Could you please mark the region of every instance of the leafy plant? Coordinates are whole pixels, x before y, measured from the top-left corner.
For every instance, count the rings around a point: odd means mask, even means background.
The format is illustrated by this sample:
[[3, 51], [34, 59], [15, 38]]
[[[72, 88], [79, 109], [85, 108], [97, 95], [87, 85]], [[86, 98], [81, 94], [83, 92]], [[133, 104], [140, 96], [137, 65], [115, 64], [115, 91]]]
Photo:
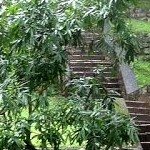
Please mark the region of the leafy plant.
[[140, 87], [144, 86], [150, 83], [150, 79], [149, 74], [150, 73], [149, 68], [150, 66], [149, 59], [147, 60], [144, 59], [146, 58], [144, 55], [144, 58], [141, 57], [134, 61], [136, 62], [133, 63], [133, 67], [135, 74], [136, 78]]
[[[84, 27], [84, 29], [95, 29], [100, 35], [97, 41], [92, 41], [90, 45], [89, 46], [90, 48], [94, 46], [95, 48], [95, 42], [96, 44], [96, 49], [100, 49], [98, 50], [104, 49], [104, 53], [108, 53], [108, 49], [109, 49], [109, 53], [113, 54], [114, 58], [118, 57], [118, 60], [122, 61], [121, 58], [128, 63], [134, 61], [134, 58], [139, 48], [135, 34], [132, 31], [130, 27], [126, 24], [125, 19], [128, 18], [128, 8], [133, 5], [138, 1], [134, 0], [130, 0], [128, 1], [120, 0], [101, 0], [103, 1], [98, 0], [96, 1], [88, 0], [80, 1], [82, 0], [71, 1], [69, 0], [65, 2], [66, 5], [71, 7], [73, 11], [72, 14], [75, 13], [75, 18], [79, 18], [83, 20], [81, 23], [82, 23], [82, 27]], [[110, 34], [110, 38], [113, 43], [114, 46], [117, 45], [124, 50], [123, 51], [119, 56], [117, 56], [115, 49], [114, 51], [114, 47], [110, 47], [110, 45], [105, 42], [105, 38]], [[105, 32], [105, 27], [106, 29], [109, 23], [110, 29], [109, 28], [107, 32]], [[108, 23], [108, 24], [105, 23], [107, 19]], [[124, 57], [122, 58], [122, 53]]]
[[[17, 137], [15, 136], [16, 140], [11, 140], [12, 145], [18, 143], [18, 149], [23, 146], [19, 144], [23, 142], [26, 148], [30, 149], [34, 149], [31, 140], [31, 128], [36, 121], [32, 117], [33, 113], [39, 113], [46, 117], [48, 112], [45, 112], [43, 108], [48, 108], [49, 104], [48, 98], [51, 94], [51, 88], [55, 89], [60, 90], [62, 86], [62, 79], [66, 69], [67, 53], [64, 46], [69, 43], [73, 44], [78, 45], [79, 40], [74, 37], [80, 34], [79, 30], [75, 26], [75, 21], [74, 23], [69, 20], [67, 20], [65, 16], [59, 16], [56, 5], [54, 5], [58, 3], [51, 2], [47, 2], [42, 0], [37, 1], [13, 1], [6, 1], [6, 5], [7, 7], [3, 13], [0, 21], [1, 31], [0, 35], [2, 40], [0, 45], [1, 49], [1, 69], [2, 73], [0, 78], [1, 82], [1, 105], [3, 116], [3, 123], [1, 127], [3, 128], [4, 120], [12, 122], [13, 123], [8, 124], [12, 130], [16, 128], [16, 121], [24, 126], [24, 129], [15, 131], [24, 135]], [[37, 136], [42, 140], [42, 147], [46, 146], [45, 145], [44, 140], [45, 135], [49, 140], [49, 143], [55, 147], [54, 149], [59, 149], [58, 147], [60, 143], [59, 138], [58, 132], [54, 126], [47, 128], [48, 133], [44, 130], [46, 127], [42, 130], [38, 125], [38, 129], [42, 135]], [[8, 138], [3, 145], [2, 148], [8, 148], [6, 144], [10, 142]], [[24, 117], [22, 114], [23, 111], [27, 111], [27, 113]], [[13, 138], [13, 131], [10, 135], [10, 138]], [[22, 119], [27, 121], [25, 122], [21, 122]], [[48, 136], [52, 136], [54, 138], [48, 138]], [[47, 126], [50, 124], [44, 124]], [[22, 142], [16, 141], [21, 140]]]
[[[65, 142], [64, 133], [67, 134], [71, 142], [77, 141], [80, 144], [87, 140], [86, 150], [94, 150], [106, 145], [108, 148], [116, 146], [121, 147], [124, 142], [134, 142], [136, 138], [136, 131], [131, 122], [131, 127], [124, 131], [131, 121], [121, 116], [114, 111], [114, 99], [108, 96], [108, 91], [99, 84], [96, 83], [100, 81], [96, 79], [84, 80], [77, 80], [77, 82], [69, 85], [72, 90], [67, 92], [69, 96], [63, 105], [52, 109], [51, 97], [59, 94], [63, 83], [63, 77], [65, 73], [68, 56], [66, 49], [67, 46], [72, 45], [77, 46], [82, 44], [81, 31], [85, 28], [92, 27], [96, 24], [103, 28], [104, 21], [108, 16], [113, 25], [114, 33], [122, 32], [116, 38], [122, 44], [129, 53], [127, 60], [131, 61], [133, 57], [132, 48], [134, 48], [131, 42], [128, 41], [129, 32], [123, 33], [123, 29], [118, 28], [120, 24], [117, 21], [120, 14], [126, 3], [117, 1], [93, 1], [89, 0], [63, 1], [30, 0], [26, 1], [19, 0], [13, 1], [6, 0], [2, 6], [2, 10], [0, 14], [0, 72], [0, 111], [1, 117], [0, 130], [1, 134], [0, 139], [0, 148], [3, 149], [17, 150], [23, 149], [36, 150], [31, 140], [36, 139], [40, 142], [41, 149], [47, 148], [50, 144], [55, 150], [59, 150], [60, 143]], [[114, 132], [117, 138], [121, 137], [123, 134], [129, 138], [120, 140], [116, 143], [110, 136], [110, 132]], [[119, 134], [112, 130], [114, 123], [118, 125], [117, 128], [120, 132]], [[117, 7], [122, 10], [115, 13]], [[116, 123], [121, 122], [121, 126]], [[131, 54], [127, 48], [130, 48]], [[103, 134], [109, 131], [108, 134]], [[109, 145], [106, 144], [109, 140]], [[116, 19], [114, 22], [112, 18]]]
[[96, 83], [98, 82], [93, 82], [97, 79], [88, 79], [84, 79], [77, 80], [73, 80], [69, 86], [70, 91], [72, 94], [70, 95], [70, 99], [73, 100], [74, 106], [71, 110], [70, 114], [72, 114], [72, 111], [75, 111], [74, 115], [75, 113], [74, 119], [70, 119], [76, 122], [71, 124], [73, 124], [75, 129], [72, 136], [71, 137], [71, 142], [75, 141], [79, 143], [80, 146], [84, 141], [88, 141], [86, 143], [86, 150], [98, 150], [104, 148], [107, 150], [111, 148], [120, 147], [118, 148], [123, 148], [124, 144], [128, 145], [136, 143], [138, 140], [137, 134], [137, 130], [134, 126], [133, 122], [128, 118], [130, 117], [119, 113], [115, 108], [115, 99], [112, 98], [108, 96], [108, 94], [105, 89], [100, 89], [103, 88]]

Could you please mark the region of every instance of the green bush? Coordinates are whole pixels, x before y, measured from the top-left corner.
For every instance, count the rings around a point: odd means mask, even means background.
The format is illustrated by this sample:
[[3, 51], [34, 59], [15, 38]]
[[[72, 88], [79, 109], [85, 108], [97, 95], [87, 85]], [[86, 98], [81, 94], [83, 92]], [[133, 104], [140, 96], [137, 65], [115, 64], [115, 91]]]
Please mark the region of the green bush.
[[146, 60], [146, 55], [144, 58], [140, 58], [134, 61], [136, 62], [133, 63], [133, 67], [136, 78], [139, 86], [141, 87], [146, 85], [150, 83], [150, 78], [149, 76], [150, 72], [149, 67], [150, 69], [150, 62], [148, 57]]
[[[63, 104], [54, 106], [50, 99], [55, 95], [59, 95], [62, 88], [62, 80], [66, 70], [66, 66], [68, 59], [68, 54], [65, 48], [69, 45], [73, 45], [78, 46], [81, 42], [81, 29], [84, 25], [85, 18], [93, 16], [94, 20], [98, 21], [105, 20], [108, 16], [114, 30], [114, 39], [120, 43], [127, 51], [127, 61], [129, 62], [133, 60], [135, 50], [133, 37], [127, 27], [124, 23], [123, 18], [119, 19], [119, 17], [128, 5], [125, 1], [111, 1], [106, 2], [101, 6], [98, 1], [83, 1], [82, 5], [79, 5], [81, 1], [67, 1], [60, 3], [60, 1], [34, 0], [21, 1], [23, 0], [13, 1], [8, 0], [1, 6], [2, 10], [0, 16], [0, 90], [0, 149], [19, 150], [24, 148], [30, 150], [36, 150], [35, 145], [33, 145], [33, 140], [37, 139], [39, 143], [40, 148], [44, 149], [51, 145], [54, 150], [59, 150], [61, 143], [65, 142], [67, 137], [72, 144], [75, 141], [80, 144], [87, 141], [86, 150], [95, 150], [106, 146], [106, 149], [116, 147], [122, 147], [124, 143], [129, 143], [133, 144], [137, 140], [136, 129], [128, 117], [118, 114], [114, 108], [114, 98], [108, 96], [108, 91], [100, 85], [96, 84], [100, 82], [96, 79], [85, 80], [85, 79], [74, 81], [68, 85], [71, 91], [68, 90], [68, 96]], [[92, 12], [89, 3], [95, 7]], [[83, 20], [83, 13], [87, 12]], [[115, 134], [115, 138], [111, 137]], [[98, 12], [100, 8], [101, 13]]]
[[122, 148], [124, 144], [125, 145], [132, 145], [136, 143], [138, 139], [137, 134], [137, 130], [132, 122], [127, 115], [121, 114], [115, 109], [115, 105], [116, 103], [115, 98], [108, 96], [108, 91], [102, 87], [99, 83], [97, 78], [93, 78], [87, 79], [88, 78], [82, 79], [76, 79], [72, 81], [69, 85], [69, 90], [71, 90], [70, 97], [70, 99], [73, 104], [72, 108], [70, 110], [71, 113], [69, 113], [71, 118], [65, 117], [67, 120], [71, 120], [73, 122], [69, 125], [73, 124], [73, 127], [72, 136], [69, 136], [72, 144], [75, 140], [79, 145], [83, 144], [83, 142], [87, 141], [86, 144], [86, 150], [98, 150], [104, 148], [107, 150], [110, 148], [114, 148], [117, 147]]

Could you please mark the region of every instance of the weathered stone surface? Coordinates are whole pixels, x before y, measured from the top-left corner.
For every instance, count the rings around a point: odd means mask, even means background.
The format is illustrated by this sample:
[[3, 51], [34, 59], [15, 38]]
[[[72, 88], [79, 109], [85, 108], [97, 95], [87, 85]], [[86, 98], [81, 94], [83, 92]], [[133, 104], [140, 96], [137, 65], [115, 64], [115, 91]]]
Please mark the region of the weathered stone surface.
[[150, 17], [150, 13], [149, 12], [145, 15], [148, 17]]
[[148, 9], [135, 8], [131, 8], [129, 12], [130, 12], [130, 16], [134, 18], [150, 18], [150, 10]]
[[144, 53], [148, 54], [149, 53], [150, 55], [150, 33], [138, 33], [137, 36], [139, 40], [140, 46], [140, 48], [143, 52], [144, 49]]
[[126, 93], [129, 94], [133, 92], [138, 90], [138, 86], [136, 81], [135, 76], [131, 68], [126, 64], [122, 64], [121, 66], [120, 64], [120, 70], [121, 68], [122, 75], [124, 82], [124, 84], [126, 88]]
[[137, 13], [136, 17], [141, 18], [146, 17], [148, 15], [144, 12], [139, 12], [141, 13]]
[[147, 88], [147, 93], [150, 93], [150, 85], [148, 85]]

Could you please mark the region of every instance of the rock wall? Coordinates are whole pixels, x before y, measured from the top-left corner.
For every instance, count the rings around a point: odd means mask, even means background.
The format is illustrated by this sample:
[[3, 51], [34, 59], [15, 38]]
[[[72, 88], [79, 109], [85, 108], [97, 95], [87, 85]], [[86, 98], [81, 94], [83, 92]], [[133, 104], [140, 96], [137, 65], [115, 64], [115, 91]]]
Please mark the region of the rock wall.
[[137, 36], [139, 40], [141, 52], [144, 54], [150, 55], [150, 33], [137, 33]]
[[[150, 9], [135, 8], [131, 8], [129, 11], [131, 18], [134, 18], [140, 20], [144, 20], [150, 22]], [[150, 33], [137, 33], [137, 36], [139, 40], [140, 45], [140, 49], [145, 53], [148, 54], [146, 53], [150, 54]]]
[[149, 21], [150, 21], [150, 9], [146, 9], [136, 8], [131, 8], [130, 10], [130, 14], [132, 18], [143, 19]]

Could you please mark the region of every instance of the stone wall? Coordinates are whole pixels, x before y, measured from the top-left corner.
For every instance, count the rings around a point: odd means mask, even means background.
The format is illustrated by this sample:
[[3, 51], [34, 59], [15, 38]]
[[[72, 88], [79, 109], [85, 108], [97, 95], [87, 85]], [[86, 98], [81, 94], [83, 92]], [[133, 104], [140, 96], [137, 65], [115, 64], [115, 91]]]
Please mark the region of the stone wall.
[[143, 19], [149, 21], [150, 21], [150, 9], [146, 9], [136, 8], [131, 8], [130, 10], [130, 14], [132, 18]]
[[150, 33], [137, 33], [137, 38], [138, 36], [141, 51], [141, 54], [145, 54], [150, 55]]
[[[132, 19], [133, 18], [140, 20], [144, 20], [150, 22], [150, 9], [134, 8], [130, 8], [129, 12]], [[150, 33], [137, 33], [137, 36], [139, 40], [140, 44], [140, 48], [142, 51], [143, 49], [145, 53], [149, 53], [150, 55]]]

